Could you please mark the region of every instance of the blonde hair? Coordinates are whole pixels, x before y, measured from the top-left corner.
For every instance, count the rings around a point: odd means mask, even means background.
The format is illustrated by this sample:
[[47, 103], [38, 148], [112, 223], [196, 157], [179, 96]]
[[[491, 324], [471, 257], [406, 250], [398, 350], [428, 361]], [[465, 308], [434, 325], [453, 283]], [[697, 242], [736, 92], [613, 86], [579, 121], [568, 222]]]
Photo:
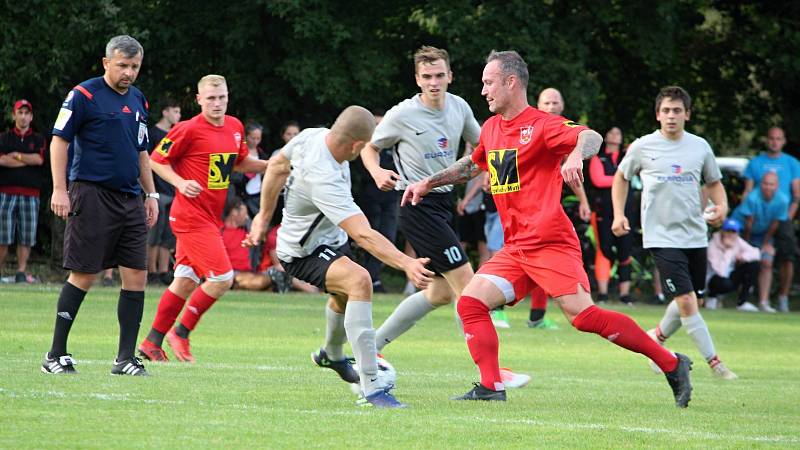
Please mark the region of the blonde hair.
[[199, 80], [197, 85], [198, 87], [198, 93], [204, 85], [210, 85], [214, 87], [223, 85], [227, 87], [226, 80], [223, 76], [214, 74], [210, 74], [203, 77]]
[[430, 46], [423, 46], [417, 50], [414, 55], [414, 60], [415, 74], [418, 70], [419, 64], [424, 63], [431, 64], [440, 59], [444, 61], [448, 71], [450, 68], [449, 53], [445, 50]]

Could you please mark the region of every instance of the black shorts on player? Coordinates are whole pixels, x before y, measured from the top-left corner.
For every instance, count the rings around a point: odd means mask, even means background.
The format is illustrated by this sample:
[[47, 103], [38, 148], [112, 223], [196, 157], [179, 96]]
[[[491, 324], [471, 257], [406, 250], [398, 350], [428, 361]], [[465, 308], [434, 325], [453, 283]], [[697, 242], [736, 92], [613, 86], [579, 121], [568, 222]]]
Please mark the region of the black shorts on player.
[[671, 297], [687, 294], [694, 291], [700, 299], [703, 295], [705, 286], [707, 265], [707, 255], [706, 248], [679, 249], [675, 248], [650, 248], [661, 277], [661, 282], [664, 292]]
[[480, 242], [486, 242], [486, 239], [484, 231], [485, 217], [485, 211], [481, 210], [472, 213], [465, 213], [464, 215], [457, 218], [458, 230], [460, 241], [472, 245], [476, 245]]
[[337, 248], [332, 248], [326, 245], [322, 245], [316, 248], [310, 255], [303, 258], [296, 258], [289, 262], [280, 260], [286, 273], [297, 279], [307, 282], [317, 287], [322, 291], [327, 292], [325, 282], [328, 269], [333, 262], [342, 257], [348, 257], [353, 260], [349, 245], [349, 243]]
[[468, 263], [468, 259], [461, 245], [453, 225], [453, 206], [451, 193], [430, 193], [421, 202], [414, 206], [409, 204], [400, 208], [400, 229], [419, 257], [430, 258], [431, 262], [429, 267], [438, 275], [449, 271]]

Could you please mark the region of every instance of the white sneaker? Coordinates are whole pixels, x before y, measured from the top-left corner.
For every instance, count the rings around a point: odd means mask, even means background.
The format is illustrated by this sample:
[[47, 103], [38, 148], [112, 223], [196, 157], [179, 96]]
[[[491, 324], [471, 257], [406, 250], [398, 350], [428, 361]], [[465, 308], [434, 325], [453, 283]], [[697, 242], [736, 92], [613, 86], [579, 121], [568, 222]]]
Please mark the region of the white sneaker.
[[505, 368], [501, 368], [500, 371], [501, 378], [504, 384], [505, 388], [509, 389], [513, 389], [525, 387], [531, 380], [531, 376], [524, 374], [515, 373], [511, 369]]
[[728, 368], [720, 361], [716, 366], [710, 368], [714, 377], [719, 378], [725, 380], [734, 380], [738, 378], [738, 376]]
[[705, 308], [710, 310], [714, 310], [718, 309], [719, 305], [719, 302], [717, 297], [709, 297], [705, 299]]
[[761, 302], [759, 305], [758, 309], [763, 312], [770, 313], [776, 313], [777, 311], [773, 308], [771, 306], [768, 302]]
[[779, 298], [778, 305], [778, 310], [782, 313], [787, 313], [791, 310], [789, 310], [789, 305], [788, 298]]
[[[647, 331], [647, 335], [657, 343], [663, 347], [665, 345], [659, 341], [656, 335], [656, 329], [651, 329]], [[648, 359], [649, 364], [654, 373], [659, 374], [663, 373], [659, 366], [652, 360]]]
[[745, 302], [735, 308], [739, 311], [748, 312], [758, 312], [759, 310], [760, 309], [753, 304], [749, 302]]

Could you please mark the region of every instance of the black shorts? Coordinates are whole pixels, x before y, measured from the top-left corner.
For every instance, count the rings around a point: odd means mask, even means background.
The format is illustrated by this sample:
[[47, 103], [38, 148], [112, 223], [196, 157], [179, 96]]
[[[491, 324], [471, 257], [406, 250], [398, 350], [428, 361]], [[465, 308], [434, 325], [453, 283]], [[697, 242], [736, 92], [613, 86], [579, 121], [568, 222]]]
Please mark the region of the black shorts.
[[669, 298], [695, 292], [699, 299], [703, 297], [705, 287], [707, 264], [707, 255], [706, 248], [679, 249], [673, 248], [650, 248], [657, 268], [660, 272], [661, 282], [664, 292]]
[[325, 281], [328, 269], [333, 262], [342, 257], [348, 257], [352, 259], [349, 243], [337, 248], [332, 248], [325, 245], [318, 246], [309, 256], [302, 258], [295, 258], [292, 262], [280, 261], [286, 273], [297, 279], [307, 282], [317, 287], [327, 293]]
[[65, 232], [63, 265], [64, 269], [85, 273], [97, 273], [105, 269], [121, 266], [146, 271], [147, 232], [143, 199], [138, 195], [111, 190], [90, 182], [73, 182], [69, 188], [71, 214], [68, 218]]
[[465, 214], [457, 218], [458, 226], [458, 230], [460, 237], [460, 241], [475, 245], [479, 242], [486, 242], [486, 239], [484, 231], [485, 213], [482, 209], [472, 214]]
[[797, 241], [793, 224], [791, 220], [781, 221], [774, 235], [774, 246], [776, 251], [775, 260], [780, 261], [787, 261], [796, 262], [798, 259], [798, 250]]
[[468, 259], [461, 245], [453, 225], [453, 206], [451, 193], [430, 193], [419, 203], [415, 206], [408, 204], [400, 208], [400, 229], [419, 257], [426, 257], [431, 259], [430, 269], [439, 274], [444, 273], [468, 263]]

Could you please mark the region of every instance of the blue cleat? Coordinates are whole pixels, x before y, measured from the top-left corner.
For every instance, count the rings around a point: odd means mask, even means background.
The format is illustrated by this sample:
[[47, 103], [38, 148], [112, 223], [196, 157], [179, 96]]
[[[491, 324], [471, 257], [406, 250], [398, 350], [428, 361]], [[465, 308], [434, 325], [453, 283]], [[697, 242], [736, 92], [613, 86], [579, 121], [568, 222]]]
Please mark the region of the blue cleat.
[[352, 361], [349, 357], [339, 361], [334, 361], [330, 359], [324, 349], [320, 348], [319, 352], [312, 352], [311, 357], [312, 361], [319, 367], [332, 369], [339, 375], [341, 379], [348, 383], [359, 383], [360, 379], [358, 374], [352, 366]]
[[389, 392], [390, 388], [385, 388], [373, 393], [368, 396], [360, 398], [357, 402], [358, 406], [366, 407], [387, 408], [407, 408], [407, 405], [400, 402]]

